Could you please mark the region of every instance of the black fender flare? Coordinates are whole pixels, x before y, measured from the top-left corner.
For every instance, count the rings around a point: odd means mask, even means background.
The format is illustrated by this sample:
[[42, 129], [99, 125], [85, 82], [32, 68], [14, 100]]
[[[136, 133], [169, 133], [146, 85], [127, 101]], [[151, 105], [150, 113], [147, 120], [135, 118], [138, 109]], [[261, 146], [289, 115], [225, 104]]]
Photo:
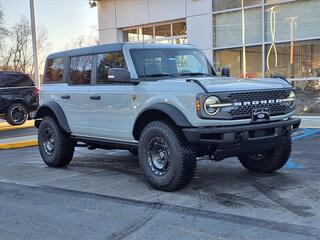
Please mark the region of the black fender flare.
[[70, 134], [71, 132], [68, 122], [63, 110], [56, 102], [51, 101], [47, 103], [40, 106], [40, 107], [37, 111], [35, 117], [35, 126], [38, 128], [42, 118], [46, 116], [51, 115], [53, 114], [57, 120], [60, 127], [66, 132]]
[[157, 103], [150, 106], [145, 109], [137, 116], [136, 121], [138, 120], [141, 115], [149, 110], [157, 110], [162, 112], [168, 115], [174, 122], [177, 126], [184, 127], [192, 127], [191, 123], [189, 121], [183, 113], [176, 107], [170, 104], [164, 103]]
[[[156, 103], [144, 109], [137, 116], [134, 122], [133, 126], [132, 133], [135, 139], [138, 139], [143, 127], [145, 123], [149, 122], [148, 119], [144, 119], [144, 117], [150, 117], [147, 115], [153, 111], [157, 111], [162, 113], [168, 116], [177, 126], [185, 128], [189, 127], [193, 127], [189, 121], [183, 113], [176, 107], [170, 104], [164, 103]], [[144, 124], [141, 123], [144, 122]]]

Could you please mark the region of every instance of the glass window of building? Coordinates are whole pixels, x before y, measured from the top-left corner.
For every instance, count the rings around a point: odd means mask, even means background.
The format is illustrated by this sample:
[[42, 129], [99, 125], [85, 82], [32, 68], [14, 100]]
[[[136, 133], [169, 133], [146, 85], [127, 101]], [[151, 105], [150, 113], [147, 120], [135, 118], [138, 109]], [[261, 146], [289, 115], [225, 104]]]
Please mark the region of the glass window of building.
[[187, 34], [186, 23], [187, 22], [180, 22], [176, 23], [173, 23], [172, 26], [172, 34], [173, 36], [177, 36], [186, 35]]
[[155, 26], [155, 37], [157, 38], [161, 38], [170, 37], [171, 35], [171, 25], [169, 24], [165, 24], [167, 25], [159, 25]]
[[135, 42], [139, 41], [138, 29], [137, 28], [133, 28], [133, 29], [124, 30], [123, 32], [123, 36], [124, 42]]
[[87, 56], [82, 56], [72, 57], [70, 61], [69, 73], [68, 77], [70, 82], [73, 84], [90, 84], [91, 76], [92, 61], [93, 57], [92, 55], [85, 55]]
[[[286, 78], [320, 78], [320, 41], [311, 41], [309, 42], [305, 41], [303, 42], [298, 42], [293, 45], [293, 50], [290, 43], [276, 44], [277, 54], [273, 51], [268, 55], [269, 50], [266, 53], [266, 76], [271, 76], [273, 75], [282, 76]], [[266, 48], [269, 49], [271, 45], [267, 45]], [[291, 51], [294, 53], [291, 55]]]
[[96, 73], [96, 83], [99, 84], [107, 84], [108, 82], [108, 70], [111, 68], [127, 68], [125, 60], [122, 52], [112, 52], [110, 53], [100, 54], [98, 55]]
[[142, 28], [142, 37], [140, 37], [140, 40], [145, 41], [149, 41], [153, 39], [154, 37], [154, 29], [151, 25], [151, 27], [146, 27]]
[[[297, 1], [280, 4], [276, 5], [266, 6], [265, 19], [265, 41], [269, 42], [273, 41], [272, 36], [271, 28], [274, 23], [275, 28], [274, 35], [274, 41], [291, 41], [292, 36], [295, 41], [300, 39], [302, 40], [310, 38], [320, 38], [320, 21], [319, 17], [320, 1], [318, 0], [306, 0], [302, 1]], [[272, 7], [274, 10], [274, 18], [271, 18], [271, 13]]]
[[[224, 10], [237, 8], [241, 8], [241, 0], [212, 0], [213, 6], [213, 11], [220, 11]], [[261, 5], [261, 0], [244, 0], [244, 6], [246, 7], [250, 6]]]
[[[229, 67], [231, 76], [238, 77], [243, 77], [242, 63], [243, 59], [242, 48], [233, 48], [235, 49], [218, 50], [214, 51], [215, 59], [214, 65], [216, 70], [219, 72], [222, 67]], [[246, 47], [246, 51], [247, 73], [247, 78], [253, 78], [262, 77], [262, 46], [257, 46], [255, 47]]]
[[146, 26], [123, 30], [123, 38], [124, 42], [149, 42], [164, 43], [187, 44], [187, 36], [186, 21], [181, 21], [169, 23], [159, 24]]
[[[231, 12], [218, 14], [213, 14], [214, 40], [214, 48], [221, 48], [234, 47], [242, 45], [242, 18], [241, 11], [235, 11]], [[245, 9], [245, 44], [257, 44], [261, 43], [262, 39], [262, 15], [261, 8], [255, 8], [251, 9]]]

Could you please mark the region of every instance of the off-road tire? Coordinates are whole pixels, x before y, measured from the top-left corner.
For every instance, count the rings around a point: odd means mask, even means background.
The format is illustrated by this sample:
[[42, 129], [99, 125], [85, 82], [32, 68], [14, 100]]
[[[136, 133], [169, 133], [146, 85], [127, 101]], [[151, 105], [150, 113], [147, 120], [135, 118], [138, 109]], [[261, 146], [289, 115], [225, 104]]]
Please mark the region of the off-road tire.
[[[25, 105], [19, 102], [15, 102], [10, 105], [8, 109], [5, 117], [7, 122], [11, 125], [14, 126], [16, 126], [24, 124], [28, 118], [28, 111]], [[19, 122], [17, 122], [14, 120], [13, 111], [15, 109], [21, 109], [23, 116], [24, 114], [23, 119], [19, 120]]]
[[[74, 153], [75, 143], [70, 140], [69, 135], [62, 130], [54, 118], [50, 117], [45, 117], [41, 122], [39, 127], [38, 134], [38, 145], [41, 156], [45, 164], [51, 167], [64, 167], [68, 165], [71, 161]], [[52, 131], [54, 136], [53, 135], [54, 141], [54, 148], [52, 152], [49, 152], [47, 147], [45, 145], [45, 133], [48, 131]]]
[[289, 159], [289, 158], [291, 151], [292, 146], [292, 142], [290, 137], [287, 137], [282, 143], [281, 145], [267, 152], [263, 153], [264, 155], [261, 159], [257, 160], [252, 157], [252, 155], [246, 155], [240, 156], [238, 157], [241, 163], [244, 167], [250, 171], [254, 172], [263, 173], [271, 173], [281, 168], [286, 164]]
[[[174, 191], [183, 188], [189, 184], [194, 175], [196, 167], [196, 157], [194, 152], [191, 147], [190, 143], [186, 140], [180, 129], [170, 122], [158, 121], [154, 121], [145, 126], [140, 137], [138, 152], [140, 166], [149, 184], [155, 189], [163, 191]], [[167, 158], [169, 163], [166, 174], [160, 176], [153, 172], [152, 168], [148, 159], [150, 159], [150, 152], [148, 149], [151, 142], [155, 139], [162, 139], [168, 150]]]

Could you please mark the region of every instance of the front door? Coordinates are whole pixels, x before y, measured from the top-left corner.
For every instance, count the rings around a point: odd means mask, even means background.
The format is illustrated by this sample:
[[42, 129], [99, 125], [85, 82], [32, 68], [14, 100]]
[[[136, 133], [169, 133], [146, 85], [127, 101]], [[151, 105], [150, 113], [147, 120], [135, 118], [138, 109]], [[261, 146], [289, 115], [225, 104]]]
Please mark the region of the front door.
[[131, 84], [115, 83], [108, 79], [108, 68], [126, 68], [126, 64], [122, 52], [111, 52], [109, 53], [100, 54], [97, 56], [96, 67], [96, 77], [90, 93], [89, 117], [91, 133], [92, 137], [114, 140], [124, 141], [128, 141], [132, 140], [131, 126], [130, 124], [134, 115], [134, 85]]

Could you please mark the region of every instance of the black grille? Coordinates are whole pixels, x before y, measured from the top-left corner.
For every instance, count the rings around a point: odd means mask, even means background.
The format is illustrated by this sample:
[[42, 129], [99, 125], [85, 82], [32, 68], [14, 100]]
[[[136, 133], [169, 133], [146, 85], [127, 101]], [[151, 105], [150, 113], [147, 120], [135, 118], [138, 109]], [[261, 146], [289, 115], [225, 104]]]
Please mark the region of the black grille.
[[230, 93], [228, 96], [228, 98], [233, 100], [236, 101], [252, 101], [277, 99], [281, 99], [286, 98], [289, 96], [290, 92], [290, 90], [274, 90], [272, 91], [262, 91], [246, 92]]
[[[241, 106], [235, 107], [228, 112], [231, 117], [235, 119], [246, 118], [251, 118], [252, 109], [257, 108], [270, 108], [270, 116], [280, 115], [288, 113], [290, 110], [290, 106], [288, 102], [283, 102], [279, 103], [264, 104]], [[290, 94], [290, 90], [273, 90], [271, 91], [262, 91], [246, 92], [242, 92], [232, 93], [228, 94], [228, 99], [234, 102], [239, 102], [269, 100], [283, 99], [288, 98], [289, 94]]]

